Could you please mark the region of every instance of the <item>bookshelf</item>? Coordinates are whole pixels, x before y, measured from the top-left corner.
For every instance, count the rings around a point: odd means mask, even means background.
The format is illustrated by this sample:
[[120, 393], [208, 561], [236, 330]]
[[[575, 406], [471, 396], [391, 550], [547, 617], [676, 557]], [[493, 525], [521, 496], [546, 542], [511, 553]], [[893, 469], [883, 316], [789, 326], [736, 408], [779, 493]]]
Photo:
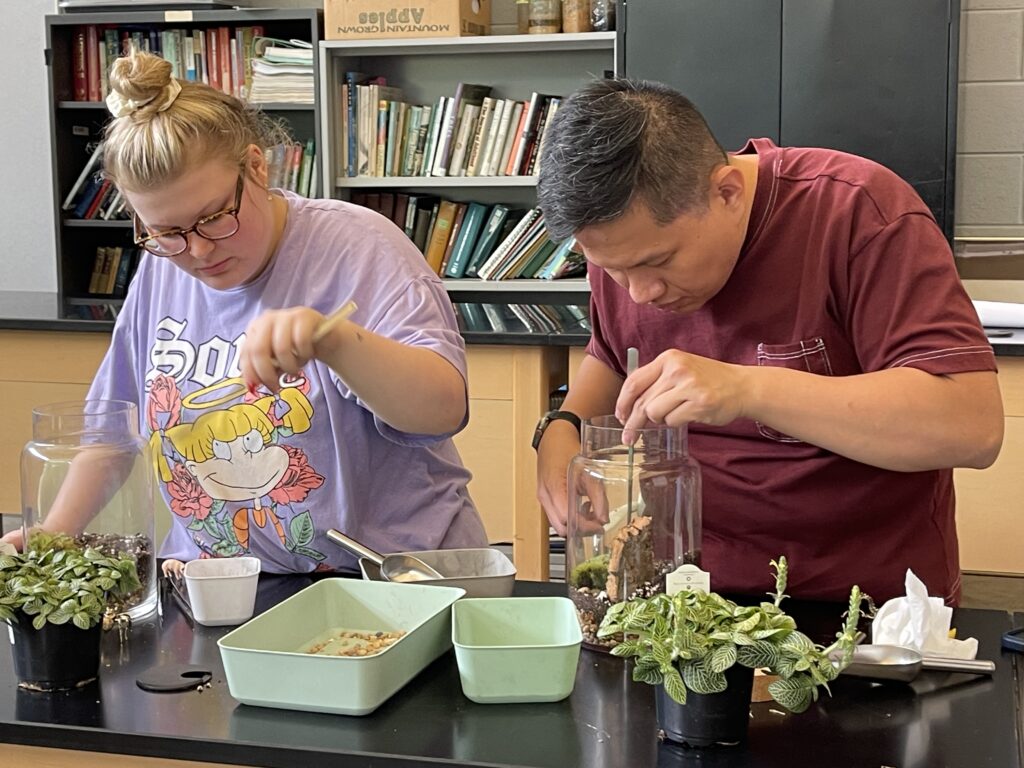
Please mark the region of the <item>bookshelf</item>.
[[[83, 318], [83, 310], [97, 320], [112, 320], [121, 304], [120, 294], [103, 295], [89, 290], [98, 247], [133, 248], [131, 221], [75, 218], [72, 211], [62, 211], [62, 204], [85, 167], [109, 117], [103, 100], [75, 100], [73, 61], [74, 37], [78, 28], [90, 26], [137, 30], [203, 30], [261, 26], [268, 37], [309, 41], [315, 50], [322, 38], [322, 12], [312, 9], [261, 10], [227, 10], [102, 12], [53, 15], [45, 17], [53, 189], [53, 198], [59, 310], [62, 317]], [[319, 58], [313, 55], [314, 103], [263, 103], [259, 108], [286, 123], [297, 142], [313, 141], [318, 152], [322, 150], [319, 92]], [[325, 185], [320, 180], [310, 194], [320, 197]]]
[[[320, 71], [321, 135], [328, 137], [318, 158], [322, 166], [321, 177], [332, 184], [324, 193], [340, 199], [351, 199], [355, 192], [373, 190], [409, 194], [434, 194], [455, 202], [497, 204], [528, 208], [535, 205], [537, 176], [348, 176], [341, 163], [342, 93], [346, 72], [356, 71], [386, 78], [388, 85], [399, 86], [409, 104], [429, 104], [444, 96], [453, 96], [460, 81], [492, 86], [492, 97], [528, 102], [533, 92], [564, 97], [592, 78], [615, 70], [617, 40], [614, 31], [578, 34], [530, 35], [501, 35], [478, 37], [327, 41], [320, 44]], [[584, 299], [590, 288], [584, 279], [549, 280], [537, 279], [488, 280], [465, 278], [444, 280], [447, 290], [462, 300], [477, 293], [492, 301], [506, 293], [516, 302], [528, 295], [541, 300]]]

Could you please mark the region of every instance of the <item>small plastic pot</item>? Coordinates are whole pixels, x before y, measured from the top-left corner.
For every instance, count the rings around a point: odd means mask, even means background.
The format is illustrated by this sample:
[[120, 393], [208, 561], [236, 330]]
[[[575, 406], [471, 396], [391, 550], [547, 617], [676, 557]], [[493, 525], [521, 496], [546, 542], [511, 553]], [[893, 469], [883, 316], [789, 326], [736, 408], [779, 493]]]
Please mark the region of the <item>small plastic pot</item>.
[[38, 630], [33, 627], [31, 617], [19, 613], [16, 620], [9, 621], [14, 670], [19, 687], [34, 691], [51, 691], [75, 689], [95, 680], [99, 674], [101, 630], [100, 624], [86, 630], [81, 629], [71, 622], [59, 625], [48, 623]]
[[724, 692], [712, 694], [699, 694], [687, 690], [687, 704], [681, 705], [669, 697], [663, 686], [658, 685], [656, 695], [656, 710], [659, 727], [664, 733], [666, 739], [693, 747], [707, 747], [715, 744], [728, 745], [737, 744], [745, 739], [749, 728], [751, 694], [753, 682], [753, 669], [735, 664], [725, 672], [727, 687]]

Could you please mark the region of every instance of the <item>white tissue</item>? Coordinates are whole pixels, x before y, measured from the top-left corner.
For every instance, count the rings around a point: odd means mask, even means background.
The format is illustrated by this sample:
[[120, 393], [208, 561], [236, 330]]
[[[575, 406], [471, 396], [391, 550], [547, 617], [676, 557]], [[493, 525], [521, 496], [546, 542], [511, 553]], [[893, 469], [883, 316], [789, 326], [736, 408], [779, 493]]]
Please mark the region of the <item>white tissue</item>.
[[1018, 328], [1024, 327], [1024, 303], [983, 301], [975, 300], [973, 304], [983, 325], [987, 327]]
[[963, 640], [953, 639], [948, 636], [952, 615], [952, 608], [945, 606], [941, 598], [928, 596], [926, 585], [908, 568], [905, 581], [906, 596], [889, 600], [878, 610], [872, 625], [872, 642], [876, 644], [889, 644], [915, 649], [925, 656], [937, 656], [966, 659], [975, 659], [977, 652], [977, 640], [973, 638]]

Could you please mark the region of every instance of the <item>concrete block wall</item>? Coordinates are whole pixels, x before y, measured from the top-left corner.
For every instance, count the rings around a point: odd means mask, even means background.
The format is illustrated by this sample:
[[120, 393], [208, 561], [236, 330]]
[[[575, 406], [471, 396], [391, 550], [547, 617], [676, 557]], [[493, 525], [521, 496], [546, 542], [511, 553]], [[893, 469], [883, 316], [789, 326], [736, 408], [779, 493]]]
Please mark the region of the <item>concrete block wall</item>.
[[956, 213], [956, 234], [961, 237], [1010, 237], [1024, 239], [1024, 0], [962, 0], [959, 72]]

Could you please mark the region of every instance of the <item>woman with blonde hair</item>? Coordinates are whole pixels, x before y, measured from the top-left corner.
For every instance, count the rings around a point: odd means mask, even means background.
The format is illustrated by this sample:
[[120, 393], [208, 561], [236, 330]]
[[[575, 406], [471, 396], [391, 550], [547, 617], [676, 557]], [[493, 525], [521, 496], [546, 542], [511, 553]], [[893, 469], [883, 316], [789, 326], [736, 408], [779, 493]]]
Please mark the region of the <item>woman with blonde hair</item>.
[[[105, 132], [103, 170], [127, 199], [134, 216], [135, 244], [146, 250], [116, 323], [112, 343], [90, 390], [90, 398], [126, 400], [140, 404], [142, 427], [159, 450], [160, 484], [175, 519], [160, 556], [182, 561], [207, 556], [254, 554], [270, 573], [353, 567], [352, 560], [324, 537], [328, 528], [339, 528], [381, 552], [486, 545], [485, 532], [466, 488], [470, 477], [450, 439], [469, 419], [464, 347], [446, 291], [413, 245], [391, 221], [367, 209], [336, 200], [313, 200], [268, 187], [266, 148], [280, 142], [280, 129], [258, 111], [206, 85], [172, 79], [168, 61], [135, 50], [112, 64], [108, 105], [114, 118]], [[315, 333], [328, 315], [350, 299], [358, 308], [350, 320], [331, 325], [326, 335]]]

